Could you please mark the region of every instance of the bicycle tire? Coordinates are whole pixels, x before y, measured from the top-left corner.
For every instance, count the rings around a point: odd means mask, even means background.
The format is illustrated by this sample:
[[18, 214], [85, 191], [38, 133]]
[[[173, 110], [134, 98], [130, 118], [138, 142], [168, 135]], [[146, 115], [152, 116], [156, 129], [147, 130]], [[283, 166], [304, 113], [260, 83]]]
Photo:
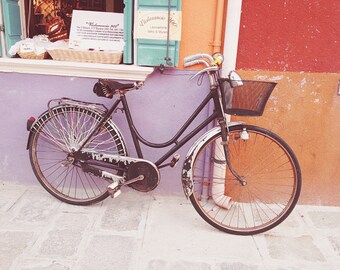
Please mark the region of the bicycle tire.
[[[62, 201], [70, 204], [79, 205], [88, 205], [96, 203], [108, 197], [107, 187], [110, 183], [104, 179], [84, 172], [78, 164], [70, 162], [67, 158], [68, 154], [79, 146], [101, 120], [103, 117], [99, 112], [90, 109], [69, 105], [62, 105], [49, 109], [41, 115], [37, 120], [32, 131], [32, 136], [30, 136], [29, 149], [30, 162], [34, 172], [41, 185], [52, 195]], [[104, 152], [113, 154], [126, 155], [126, 148], [124, 140], [116, 127], [111, 121], [107, 121], [102, 127], [84, 147], [88, 149], [92, 149], [97, 152]], [[115, 171], [118, 176], [122, 174], [119, 172]]]
[[[228, 233], [240, 235], [251, 235], [261, 233], [271, 229], [278, 225], [287, 218], [294, 208], [298, 200], [301, 190], [301, 170], [297, 159], [291, 148], [277, 135], [270, 131], [260, 127], [248, 125], [237, 125], [229, 128], [228, 145], [232, 167], [236, 172], [246, 180], [244, 187], [230, 171], [226, 163], [221, 137], [221, 133], [217, 134], [210, 139], [198, 150], [193, 166], [193, 192], [190, 196], [191, 203], [203, 219], [211, 225], [220, 230]], [[249, 137], [249, 140], [243, 140], [240, 135], [245, 130]]]

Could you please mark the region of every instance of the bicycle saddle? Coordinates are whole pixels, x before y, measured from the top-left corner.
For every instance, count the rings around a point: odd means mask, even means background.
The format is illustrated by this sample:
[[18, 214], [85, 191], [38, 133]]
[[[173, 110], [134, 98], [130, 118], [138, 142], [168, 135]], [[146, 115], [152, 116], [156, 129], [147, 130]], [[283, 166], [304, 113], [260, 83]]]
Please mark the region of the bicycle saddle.
[[99, 96], [110, 98], [112, 98], [114, 94], [121, 90], [131, 90], [136, 89], [136, 83], [121, 83], [117, 81], [106, 79], [99, 79], [97, 83], [95, 84], [93, 88], [93, 92]]

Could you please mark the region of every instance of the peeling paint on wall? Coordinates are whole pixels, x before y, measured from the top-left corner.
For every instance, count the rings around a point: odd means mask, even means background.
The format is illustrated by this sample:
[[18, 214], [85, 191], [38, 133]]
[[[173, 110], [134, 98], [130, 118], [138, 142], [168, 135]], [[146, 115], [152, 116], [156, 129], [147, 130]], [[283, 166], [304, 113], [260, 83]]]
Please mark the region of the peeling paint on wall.
[[340, 190], [340, 145], [338, 140], [330, 139], [330, 135], [340, 134], [340, 98], [336, 92], [339, 80], [339, 74], [292, 72], [250, 71], [239, 70], [240, 75], [246, 79], [260, 79], [269, 80], [275, 78], [282, 77], [279, 81], [271, 96], [268, 101], [264, 114], [260, 117], [232, 117], [232, 121], [244, 121], [249, 124], [253, 124], [265, 127], [276, 133], [286, 141], [291, 147], [297, 156], [302, 170], [303, 185], [300, 203], [307, 204], [340, 205], [340, 196], [334, 196], [334, 190]]
[[284, 77], [283, 75], [273, 76], [261, 75], [259, 75], [255, 77], [256, 80], [269, 81], [279, 81], [283, 79]]

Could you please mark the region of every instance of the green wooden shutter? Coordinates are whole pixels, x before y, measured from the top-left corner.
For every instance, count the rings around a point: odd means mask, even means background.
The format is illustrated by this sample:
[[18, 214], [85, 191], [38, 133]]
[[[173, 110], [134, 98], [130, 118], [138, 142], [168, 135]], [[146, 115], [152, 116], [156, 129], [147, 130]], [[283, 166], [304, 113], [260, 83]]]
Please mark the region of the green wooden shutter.
[[125, 44], [124, 48], [123, 61], [126, 64], [131, 64], [132, 62], [132, 26], [133, 6], [133, 0], [124, 0], [125, 7], [124, 10], [124, 38]]
[[19, 3], [18, 5], [19, 0], [2, 0], [2, 6], [4, 22], [5, 32], [5, 42], [7, 51], [8, 51], [10, 47], [16, 43], [17, 41], [21, 40], [21, 25], [20, 12]]
[[[152, 66], [167, 65], [165, 60], [167, 53], [167, 40], [161, 40], [138, 39], [137, 42], [137, 64], [140, 65]], [[168, 0], [138, 0], [137, 10], [161, 10], [163, 11], [168, 10]], [[177, 66], [179, 57], [179, 50], [180, 42], [171, 40], [169, 43], [168, 53], [171, 60], [173, 66]], [[181, 11], [181, 0], [171, 0], [171, 11]]]
[[[0, 39], [0, 58], [2, 55], [2, 47], [1, 36]], [[0, 26], [1, 28], [1, 24]], [[1, 30], [0, 29], [0, 31], [1, 31]]]

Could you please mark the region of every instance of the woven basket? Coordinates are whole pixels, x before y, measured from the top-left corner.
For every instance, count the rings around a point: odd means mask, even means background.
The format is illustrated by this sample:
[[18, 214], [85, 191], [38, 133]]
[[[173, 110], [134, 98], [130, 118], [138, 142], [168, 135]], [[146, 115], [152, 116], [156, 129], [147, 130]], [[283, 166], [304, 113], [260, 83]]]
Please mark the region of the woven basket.
[[118, 52], [112, 51], [109, 52], [105, 51], [87, 51], [68, 49], [64, 48], [60, 49], [48, 50], [48, 52], [51, 56], [53, 60], [64, 61], [88, 62], [95, 63], [114, 64], [118, 64], [121, 62], [122, 58], [122, 52]]
[[30, 59], [35, 59], [39, 60], [48, 58], [48, 56], [49, 56], [47, 52], [43, 53], [38, 55], [33, 52], [18, 52], [17, 54], [21, 57], [19, 58]]
[[265, 106], [272, 92], [276, 85], [276, 82], [250, 81], [242, 80], [243, 85], [234, 88], [232, 87], [229, 79], [221, 78], [219, 81], [222, 94], [222, 102], [225, 112], [226, 113], [231, 115], [246, 116], [260, 116], [264, 113]]

